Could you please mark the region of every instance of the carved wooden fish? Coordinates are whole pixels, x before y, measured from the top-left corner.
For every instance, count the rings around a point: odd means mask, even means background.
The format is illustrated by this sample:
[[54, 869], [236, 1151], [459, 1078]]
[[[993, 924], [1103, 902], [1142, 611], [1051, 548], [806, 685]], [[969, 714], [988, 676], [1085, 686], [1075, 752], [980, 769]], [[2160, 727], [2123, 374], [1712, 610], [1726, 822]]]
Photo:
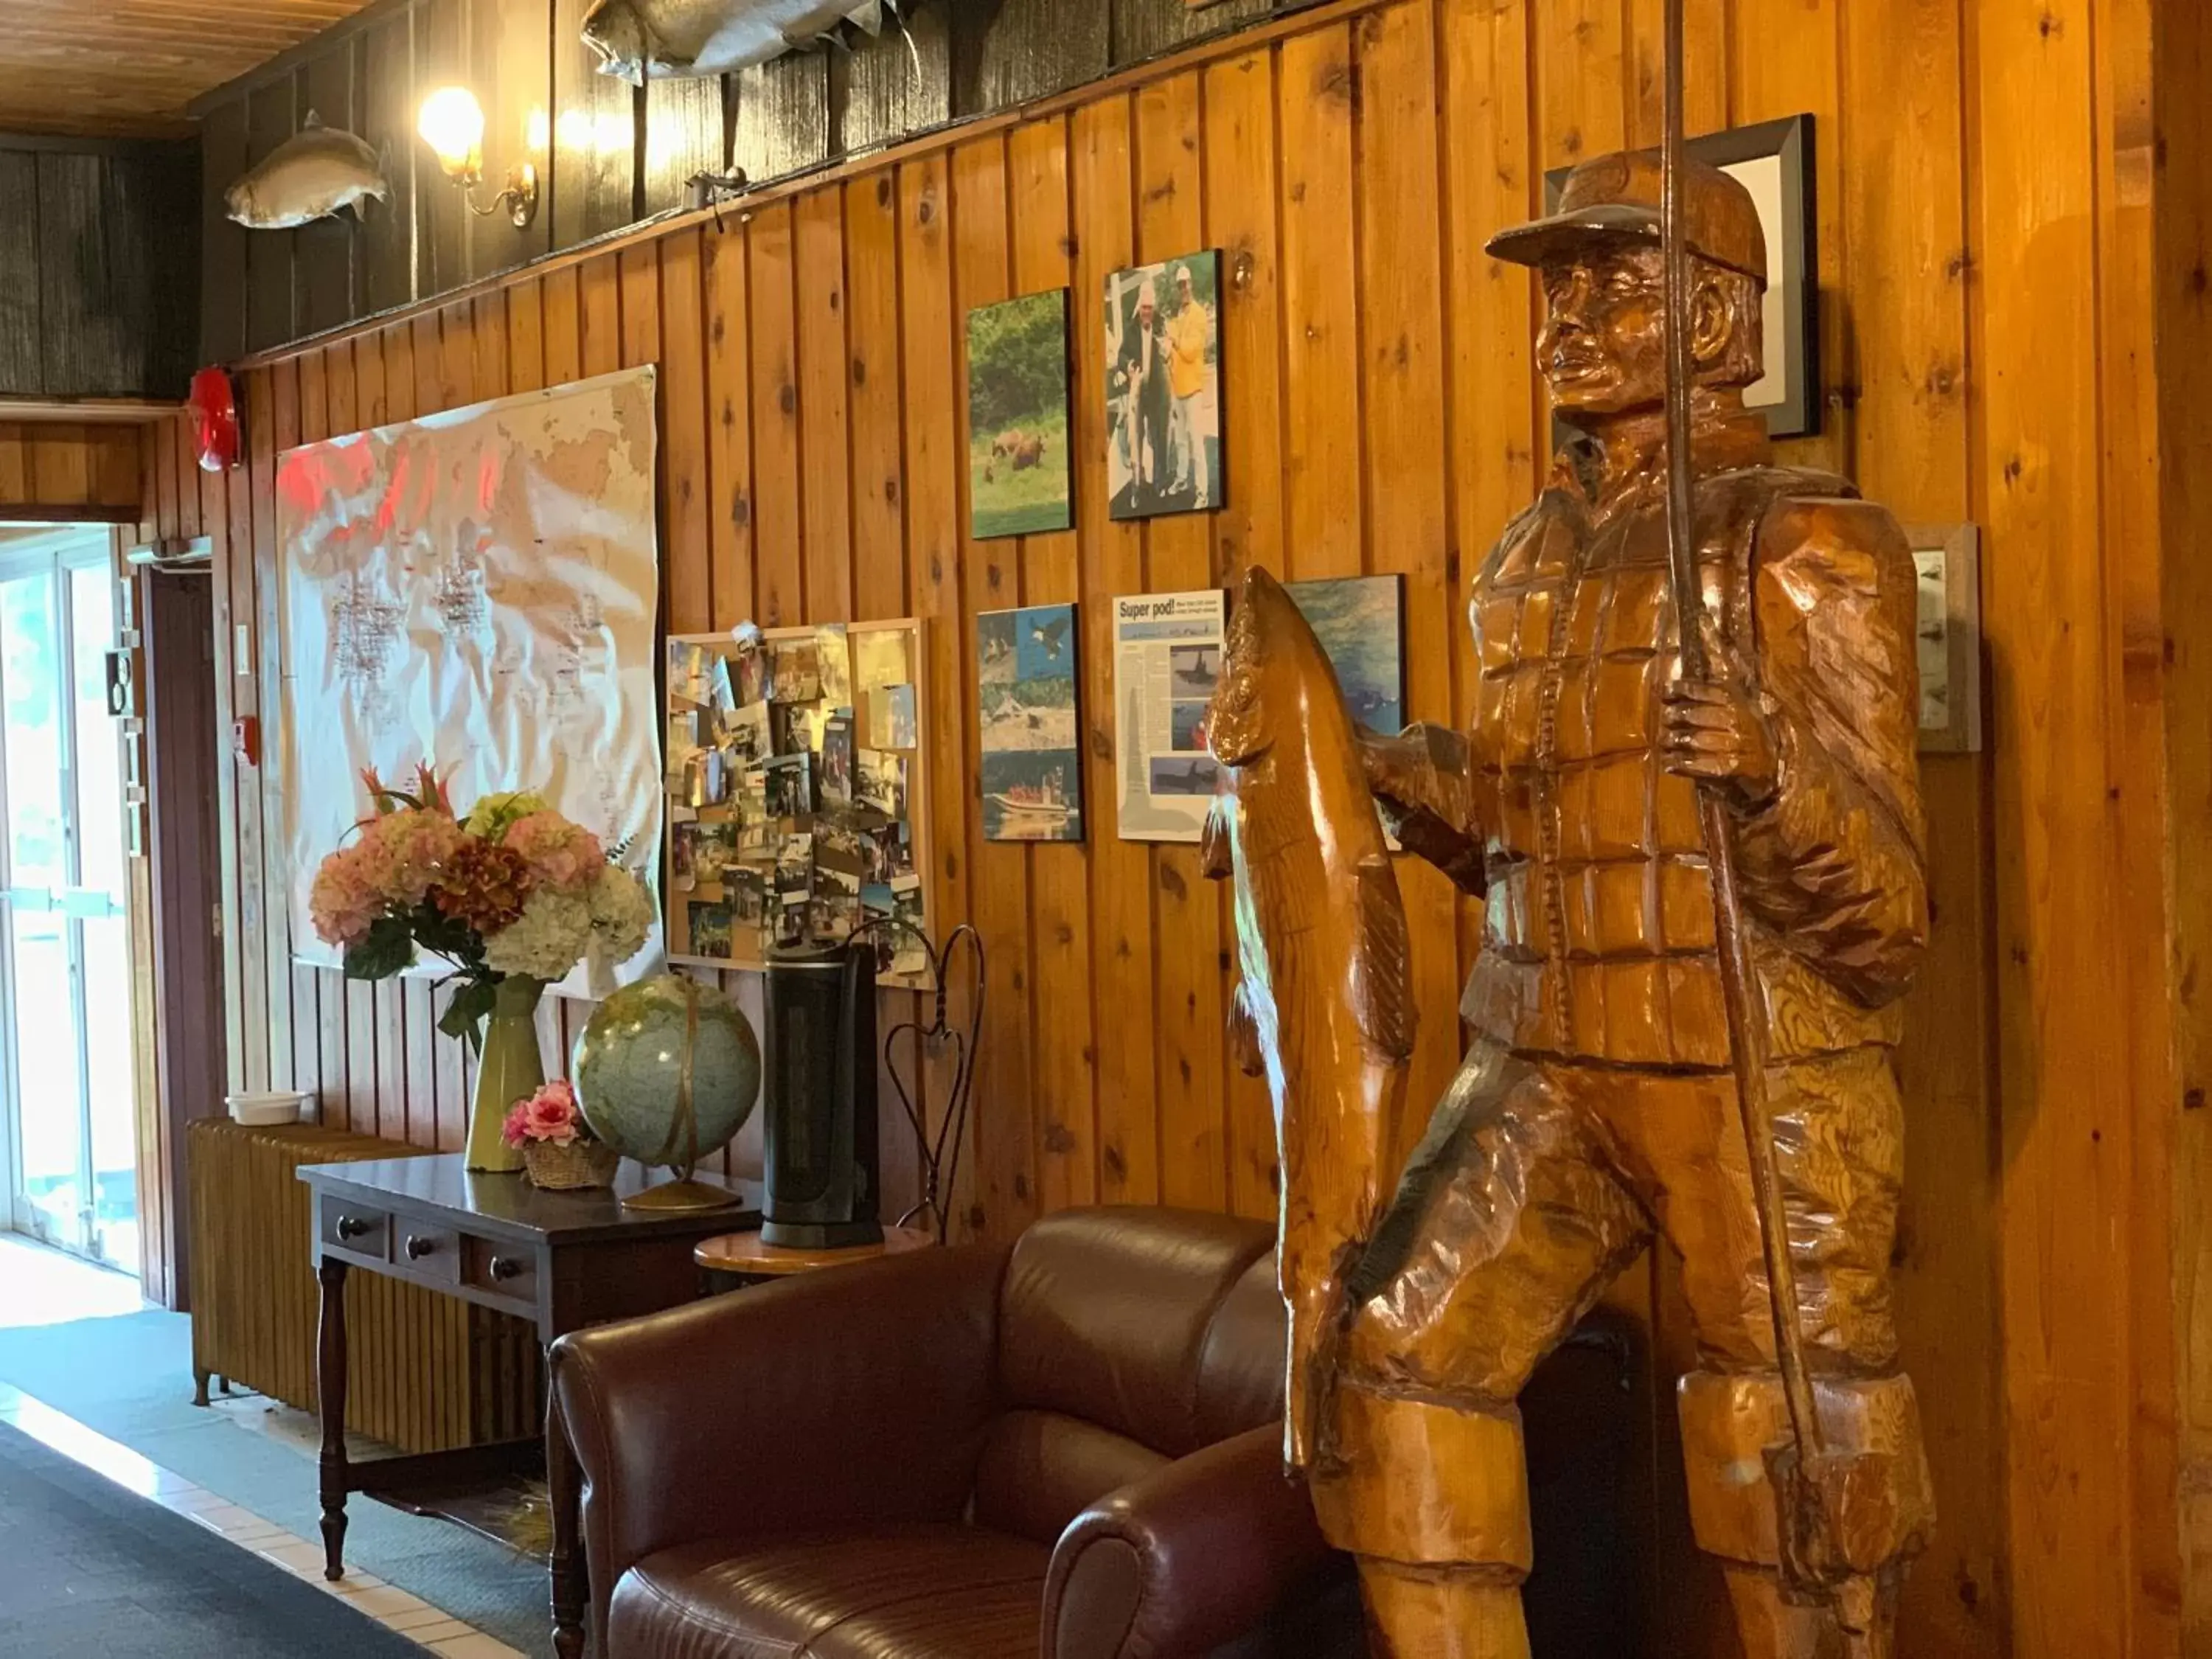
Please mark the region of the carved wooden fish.
[[1405, 910], [1364, 769], [1353, 722], [1327, 655], [1294, 602], [1265, 570], [1252, 569], [1229, 628], [1226, 662], [1208, 722], [1212, 750], [1233, 776], [1233, 792], [1217, 799], [1202, 854], [1209, 876], [1233, 874], [1242, 980], [1236, 994], [1231, 1037], [1248, 1071], [1267, 1075], [1273, 1103], [1281, 1168], [1279, 1281], [1290, 1314], [1285, 1456], [1291, 1467], [1306, 1468], [1315, 1455], [1346, 1315], [1346, 1283], [1389, 1198], [1414, 1025]]
[[389, 191], [376, 150], [351, 132], [324, 126], [311, 109], [299, 133], [283, 143], [229, 186], [224, 196], [227, 217], [252, 229], [293, 228], [337, 214], [349, 204], [360, 218], [364, 200], [388, 201]]
[[881, 32], [885, 15], [898, 16], [893, 0], [602, 0], [586, 17], [581, 37], [599, 55], [599, 72], [641, 85], [646, 78], [684, 78], [717, 75], [751, 67], [835, 37], [840, 27], [849, 23], [872, 35]]

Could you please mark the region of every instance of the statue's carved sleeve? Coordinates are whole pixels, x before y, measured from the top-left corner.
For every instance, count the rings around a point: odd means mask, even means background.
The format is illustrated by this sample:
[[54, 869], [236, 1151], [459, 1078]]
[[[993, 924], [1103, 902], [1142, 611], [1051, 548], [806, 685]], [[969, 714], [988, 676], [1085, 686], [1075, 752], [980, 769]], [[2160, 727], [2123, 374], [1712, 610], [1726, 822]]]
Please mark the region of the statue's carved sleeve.
[[1790, 951], [1869, 1008], [1884, 1006], [1905, 989], [1926, 939], [1927, 923], [1923, 832], [1917, 783], [1917, 580], [1904, 532], [1884, 508], [1856, 501], [1796, 498], [1778, 501], [1761, 526], [1754, 562], [1753, 604], [1760, 686], [1779, 748], [1778, 791], [1768, 804], [1744, 816], [1738, 845], [1746, 901]]
[[1468, 739], [1462, 733], [1447, 726], [1419, 722], [1392, 738], [1361, 729], [1360, 738], [1368, 781], [1393, 835], [1405, 848], [1440, 870], [1462, 890], [1479, 896], [1485, 887], [1482, 832], [1474, 819]]

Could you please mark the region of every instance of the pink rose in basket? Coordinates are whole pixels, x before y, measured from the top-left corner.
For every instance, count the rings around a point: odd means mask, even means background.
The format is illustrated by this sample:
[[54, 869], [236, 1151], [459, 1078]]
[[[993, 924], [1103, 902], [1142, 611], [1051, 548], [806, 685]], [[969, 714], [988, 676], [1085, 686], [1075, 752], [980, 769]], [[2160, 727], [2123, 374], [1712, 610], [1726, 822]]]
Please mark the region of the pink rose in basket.
[[556, 1079], [544, 1085], [535, 1095], [516, 1103], [503, 1123], [502, 1137], [511, 1147], [520, 1148], [533, 1141], [568, 1146], [588, 1136], [570, 1083]]

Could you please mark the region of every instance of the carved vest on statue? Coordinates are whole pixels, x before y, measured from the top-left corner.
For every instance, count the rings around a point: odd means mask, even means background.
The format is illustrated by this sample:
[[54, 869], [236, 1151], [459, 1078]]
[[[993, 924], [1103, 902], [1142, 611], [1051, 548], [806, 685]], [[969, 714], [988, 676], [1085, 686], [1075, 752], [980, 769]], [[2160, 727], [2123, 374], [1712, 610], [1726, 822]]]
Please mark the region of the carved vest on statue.
[[[1730, 1060], [1714, 930], [1714, 907], [1693, 784], [1665, 770], [1662, 688], [1674, 672], [1675, 639], [1661, 478], [1629, 484], [1601, 513], [1570, 486], [1556, 485], [1506, 532], [1475, 582], [1470, 608], [1479, 667], [1470, 751], [1474, 820], [1485, 833], [1487, 894], [1481, 951], [1462, 1007], [1474, 1031], [1516, 1049], [1617, 1064], [1726, 1068]], [[1756, 660], [1753, 576], [1757, 536], [1771, 507], [1785, 497], [1856, 495], [1844, 480], [1803, 471], [1759, 466], [1699, 481], [1695, 529], [1707, 606], [1729, 637]], [[1790, 1016], [1774, 1025], [1774, 1059], [1896, 1040], [1896, 1012], [1869, 1011], [1753, 925], [1761, 989]]]

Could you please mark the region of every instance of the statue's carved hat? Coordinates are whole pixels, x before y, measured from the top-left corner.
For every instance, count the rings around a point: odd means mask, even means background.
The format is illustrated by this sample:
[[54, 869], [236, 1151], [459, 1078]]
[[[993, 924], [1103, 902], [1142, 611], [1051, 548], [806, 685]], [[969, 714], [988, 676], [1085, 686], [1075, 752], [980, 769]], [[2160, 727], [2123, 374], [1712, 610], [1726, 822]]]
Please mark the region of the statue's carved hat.
[[[1568, 175], [1556, 212], [1546, 217], [1497, 233], [1487, 246], [1493, 257], [1540, 268], [1624, 243], [1657, 246], [1661, 239], [1662, 167], [1657, 149], [1610, 154], [1581, 163]], [[1710, 164], [1686, 157], [1684, 170], [1686, 222], [1691, 250], [1705, 261], [1751, 276], [1764, 289], [1769, 278], [1765, 234], [1751, 194], [1740, 181]]]

